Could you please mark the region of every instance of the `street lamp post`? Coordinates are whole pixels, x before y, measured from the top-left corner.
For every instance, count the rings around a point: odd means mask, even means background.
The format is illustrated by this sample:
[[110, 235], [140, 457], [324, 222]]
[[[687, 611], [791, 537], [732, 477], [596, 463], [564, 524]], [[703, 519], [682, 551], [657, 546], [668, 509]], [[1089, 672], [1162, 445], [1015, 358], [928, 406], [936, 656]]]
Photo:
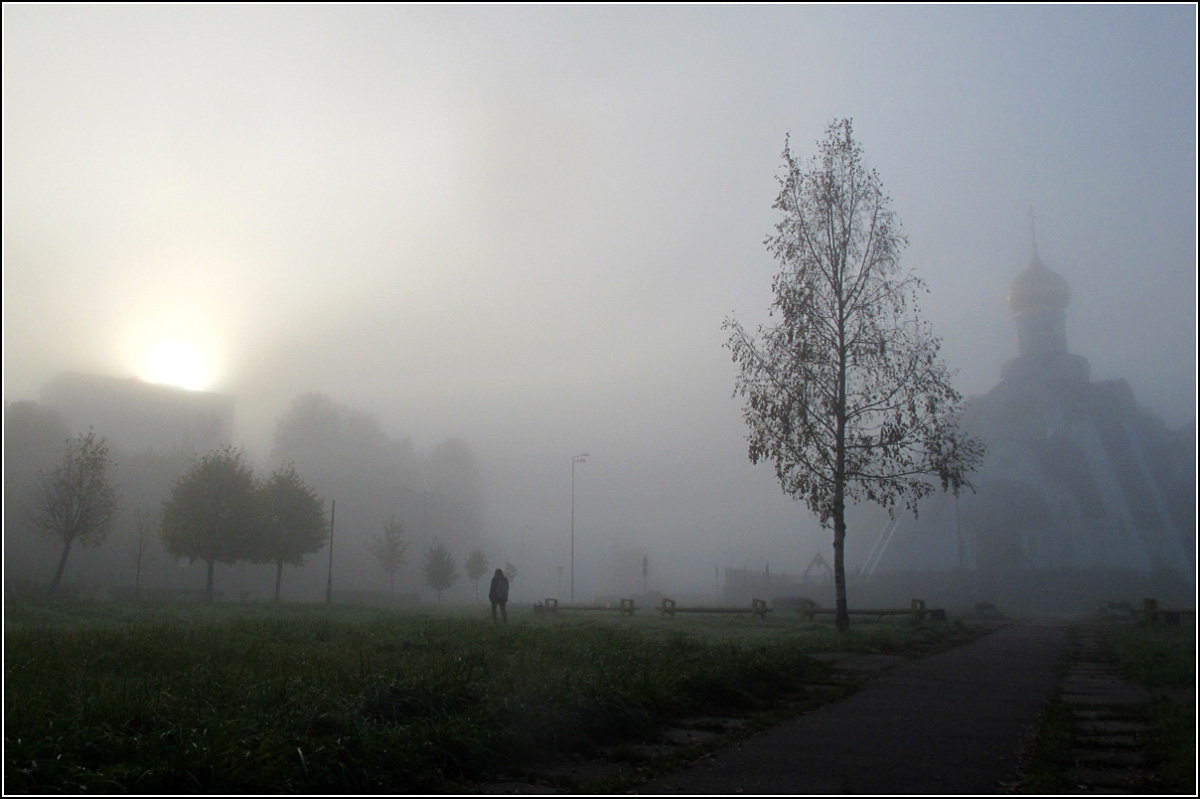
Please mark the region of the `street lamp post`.
[[584, 463], [589, 455], [586, 452], [572, 457], [571, 486], [571, 529], [570, 576], [571, 602], [574, 603], [575, 599], [575, 567], [574, 563], [575, 541], [574, 524], [575, 516], [575, 466], [580, 463]]

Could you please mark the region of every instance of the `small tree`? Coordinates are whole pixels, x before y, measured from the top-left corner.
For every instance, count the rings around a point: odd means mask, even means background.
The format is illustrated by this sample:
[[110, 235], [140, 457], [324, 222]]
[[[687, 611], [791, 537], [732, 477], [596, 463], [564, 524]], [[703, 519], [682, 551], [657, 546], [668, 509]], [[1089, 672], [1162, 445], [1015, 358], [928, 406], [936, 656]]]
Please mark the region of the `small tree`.
[[478, 582], [486, 573], [488, 569], [488, 561], [481, 548], [477, 548], [470, 553], [464, 564], [467, 575], [472, 581], [475, 587], [475, 599], [478, 603]]
[[143, 567], [151, 555], [154, 542], [157, 521], [152, 513], [145, 509], [139, 509], [135, 512], [133, 537], [135, 569], [134, 592], [134, 601], [141, 600], [141, 579]]
[[457, 565], [449, 550], [439, 543], [425, 552], [425, 564], [424, 568], [426, 583], [429, 587], [436, 591], [440, 604], [442, 591], [453, 585], [459, 577]]
[[740, 370], [735, 391], [744, 398], [751, 462], [772, 461], [784, 492], [803, 501], [834, 534], [837, 629], [848, 630], [844, 558], [846, 501], [865, 500], [882, 505], [891, 515], [899, 498], [915, 513], [917, 501], [935, 490], [935, 482], [958, 493], [982, 456], [982, 444], [961, 434], [955, 425], [961, 400], [938, 356], [940, 341], [918, 317], [917, 294], [924, 286], [917, 277], [900, 271], [899, 256], [906, 243], [877, 173], [866, 167], [848, 119], [830, 123], [816, 159], [805, 167], [794, 158], [788, 143], [783, 152], [785, 171], [775, 206], [784, 216], [765, 244], [782, 267], [773, 282], [775, 297], [770, 314], [779, 320], [753, 338], [735, 321], [727, 320], [728, 346]]
[[382, 533], [371, 540], [367, 545], [368, 550], [379, 560], [381, 566], [389, 576], [390, 589], [394, 599], [395, 587], [395, 575], [406, 562], [406, 554], [409, 543], [402, 538], [403, 532], [402, 525], [394, 518], [384, 527]]
[[173, 557], [204, 561], [207, 565], [206, 594], [208, 601], [213, 601], [213, 576], [216, 562], [230, 564], [256, 555], [255, 540], [260, 519], [260, 501], [252, 471], [244, 462], [240, 451], [232, 447], [225, 447], [206, 455], [176, 482], [163, 508], [162, 530], [164, 546]]
[[106, 441], [90, 432], [68, 439], [63, 459], [59, 465], [39, 471], [32, 506], [33, 520], [44, 533], [57, 539], [63, 545], [57, 568], [48, 591], [51, 596], [58, 590], [73, 543], [77, 542], [85, 546], [97, 546], [103, 542], [111, 528], [117, 511], [116, 490], [112, 475], [114, 466]]
[[276, 564], [274, 599], [279, 602], [283, 564], [302, 565], [306, 556], [319, 550], [329, 538], [329, 524], [323, 509], [323, 504], [314, 490], [297, 474], [291, 463], [280, 466], [260, 489], [261, 517], [255, 544], [255, 562]]

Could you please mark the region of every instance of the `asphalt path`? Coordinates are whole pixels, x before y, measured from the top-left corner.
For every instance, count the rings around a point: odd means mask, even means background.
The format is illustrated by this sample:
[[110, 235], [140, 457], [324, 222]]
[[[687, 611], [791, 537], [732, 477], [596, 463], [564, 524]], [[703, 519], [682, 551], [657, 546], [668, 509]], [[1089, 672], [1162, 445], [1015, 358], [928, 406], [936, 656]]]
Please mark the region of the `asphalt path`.
[[1056, 670], [1065, 652], [1067, 624], [1049, 622], [1005, 627], [970, 644], [900, 664], [871, 679], [854, 694], [766, 730], [683, 769], [642, 785], [629, 792], [642, 794], [861, 795], [1000, 794], [1017, 778], [1021, 750], [1058, 685]]

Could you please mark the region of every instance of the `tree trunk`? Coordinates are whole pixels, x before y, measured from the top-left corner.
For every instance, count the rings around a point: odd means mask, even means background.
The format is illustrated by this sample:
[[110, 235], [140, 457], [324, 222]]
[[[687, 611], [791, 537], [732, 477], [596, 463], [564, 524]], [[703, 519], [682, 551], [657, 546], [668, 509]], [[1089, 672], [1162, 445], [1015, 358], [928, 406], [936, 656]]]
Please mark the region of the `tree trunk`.
[[65, 541], [62, 553], [53, 579], [47, 593], [48, 596], [52, 596], [57, 590], [65, 570], [65, 566], [74, 538], [70, 538]]
[[849, 630], [849, 618], [846, 594], [846, 586], [844, 560], [844, 548], [846, 528], [844, 518], [844, 503], [841, 496], [841, 492], [838, 488], [835, 493], [834, 536], [834, 560], [836, 603], [836, 630], [843, 632]]
[[276, 562], [277, 567], [274, 594], [274, 601], [279, 603], [280, 596], [283, 561], [280, 560]]
[[835, 462], [833, 510], [834, 530], [834, 565], [836, 608], [836, 629], [841, 633], [849, 630], [849, 618], [846, 594], [845, 561], [844, 557], [846, 528], [845, 519], [845, 433], [844, 412], [838, 415]]
[[833, 479], [834, 485], [833, 503], [836, 612], [836, 629], [841, 633], [849, 630], [849, 618], [846, 594], [844, 552], [846, 528], [845, 522], [846, 438], [846, 413], [847, 351], [845, 341], [845, 325], [842, 321], [838, 327], [838, 379], [836, 399], [835, 459]]
[[206, 598], [208, 602], [212, 602], [214, 598], [213, 591], [214, 576], [215, 560], [209, 559], [207, 563], [206, 590]]

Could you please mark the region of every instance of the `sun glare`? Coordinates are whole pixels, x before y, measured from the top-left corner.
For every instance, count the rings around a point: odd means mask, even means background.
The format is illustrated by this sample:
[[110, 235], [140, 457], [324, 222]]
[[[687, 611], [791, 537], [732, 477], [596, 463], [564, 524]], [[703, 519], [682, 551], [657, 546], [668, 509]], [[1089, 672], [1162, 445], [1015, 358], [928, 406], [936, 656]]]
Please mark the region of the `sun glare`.
[[160, 342], [150, 350], [143, 378], [149, 382], [173, 385], [189, 390], [202, 390], [208, 387], [210, 376], [204, 358], [196, 348], [184, 342], [172, 340]]

